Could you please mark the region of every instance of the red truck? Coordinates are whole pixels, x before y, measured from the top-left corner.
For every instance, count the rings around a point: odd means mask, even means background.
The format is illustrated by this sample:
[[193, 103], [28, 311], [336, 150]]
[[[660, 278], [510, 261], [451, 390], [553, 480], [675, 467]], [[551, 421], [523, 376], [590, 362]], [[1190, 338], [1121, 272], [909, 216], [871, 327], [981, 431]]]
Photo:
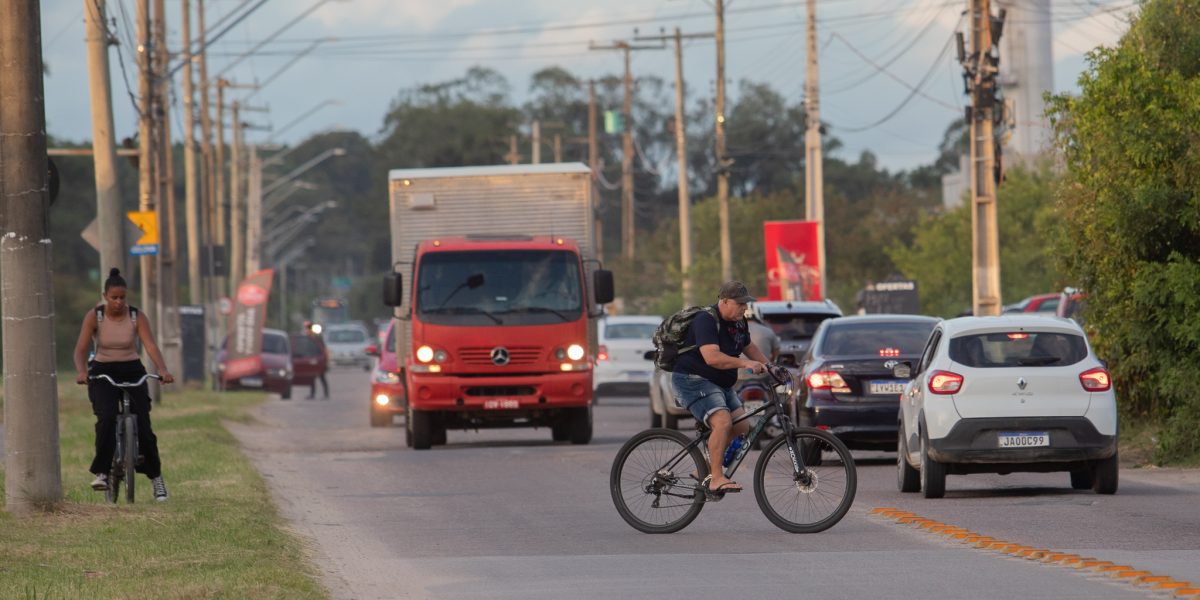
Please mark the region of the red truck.
[[[398, 271], [384, 279], [384, 303], [394, 308], [397, 364], [401, 367], [407, 403], [407, 439], [412, 448], [423, 449], [446, 443], [446, 430], [512, 427], [550, 427], [554, 440], [586, 445], [592, 438], [592, 370], [596, 354], [595, 319], [601, 315], [601, 305], [613, 299], [612, 275], [592, 257], [592, 187], [590, 171], [580, 163], [406, 170], [390, 171], [393, 254]], [[406, 296], [404, 281], [412, 282]]]

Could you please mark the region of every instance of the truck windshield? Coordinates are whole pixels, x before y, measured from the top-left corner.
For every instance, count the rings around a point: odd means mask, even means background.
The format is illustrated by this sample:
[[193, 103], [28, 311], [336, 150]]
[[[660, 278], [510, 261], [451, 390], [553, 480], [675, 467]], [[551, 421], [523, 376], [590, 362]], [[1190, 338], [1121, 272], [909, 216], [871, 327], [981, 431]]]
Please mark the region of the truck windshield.
[[574, 321], [580, 318], [584, 308], [579, 263], [576, 254], [566, 251], [513, 250], [509, 251], [457, 251], [429, 253], [421, 258], [417, 279], [416, 313], [422, 321], [433, 324], [468, 326], [506, 326], [550, 324]]

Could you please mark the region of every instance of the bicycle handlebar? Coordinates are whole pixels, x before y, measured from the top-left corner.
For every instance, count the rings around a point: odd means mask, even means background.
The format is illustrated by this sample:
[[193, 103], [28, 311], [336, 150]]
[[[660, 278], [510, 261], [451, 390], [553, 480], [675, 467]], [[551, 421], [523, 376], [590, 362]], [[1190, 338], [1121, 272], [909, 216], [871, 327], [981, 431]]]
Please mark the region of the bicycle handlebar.
[[138, 387], [151, 378], [161, 380], [161, 376], [147, 373], [134, 383], [120, 383], [114, 380], [108, 374], [102, 374], [88, 377], [89, 380], [105, 380], [115, 387], [124, 388], [131, 388]]

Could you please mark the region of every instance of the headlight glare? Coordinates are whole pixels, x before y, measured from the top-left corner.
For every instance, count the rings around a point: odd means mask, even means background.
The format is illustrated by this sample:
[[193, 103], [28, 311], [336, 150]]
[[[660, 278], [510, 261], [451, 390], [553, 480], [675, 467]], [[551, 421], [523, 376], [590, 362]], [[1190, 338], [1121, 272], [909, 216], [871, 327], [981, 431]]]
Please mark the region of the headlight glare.
[[434, 350], [428, 346], [420, 346], [416, 352], [416, 357], [420, 362], [427, 363], [434, 359]]
[[583, 347], [577, 344], [571, 344], [567, 349], [567, 356], [572, 360], [576, 361], [580, 360], [585, 356], [585, 352]]

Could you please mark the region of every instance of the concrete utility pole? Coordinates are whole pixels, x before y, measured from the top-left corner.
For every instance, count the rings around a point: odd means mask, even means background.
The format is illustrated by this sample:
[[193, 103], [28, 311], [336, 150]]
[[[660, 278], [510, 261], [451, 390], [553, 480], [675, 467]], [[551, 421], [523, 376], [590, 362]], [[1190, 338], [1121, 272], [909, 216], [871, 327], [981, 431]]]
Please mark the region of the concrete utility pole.
[[224, 125], [225, 121], [224, 89], [230, 84], [226, 79], [218, 79], [215, 84], [217, 88], [215, 132], [216, 136], [214, 154], [215, 191], [214, 198], [214, 219], [213, 228], [215, 235], [215, 243], [225, 254], [224, 268], [218, 271], [215, 278], [216, 292], [217, 297], [230, 296], [226, 277], [229, 272], [231, 252], [227, 245], [226, 197]]
[[685, 112], [685, 84], [683, 76], [682, 39], [698, 39], [715, 37], [713, 33], [691, 34], [683, 35], [678, 27], [673, 35], [669, 36], [638, 37], [637, 40], [652, 40], [665, 41], [671, 38], [675, 43], [676, 77], [675, 133], [678, 165], [678, 192], [680, 239], [680, 261], [682, 282], [681, 289], [684, 307], [696, 304], [690, 272], [693, 256], [691, 239], [690, 198], [688, 193]]
[[257, 153], [257, 146], [252, 144], [249, 148], [248, 175], [248, 185], [246, 219], [246, 258], [245, 273], [255, 273], [260, 269], [261, 259], [262, 225], [263, 220], [262, 211], [262, 165]]
[[244, 275], [245, 256], [243, 247], [245, 226], [241, 210], [241, 171], [240, 148], [242, 144], [240, 112], [240, 104], [237, 100], [232, 105], [232, 137], [230, 167], [230, 203], [229, 207], [231, 243], [230, 260], [230, 297], [234, 294]]
[[510, 135], [509, 144], [510, 147], [508, 157], [510, 164], [515, 165], [519, 164], [519, 159], [520, 157], [518, 147], [518, 136], [514, 134]]
[[816, 29], [816, 0], [807, 0], [807, 67], [805, 91], [806, 128], [805, 143], [806, 150], [805, 161], [806, 189], [806, 220], [817, 222], [818, 261], [820, 266], [820, 287], [822, 296], [828, 297], [828, 283], [826, 277], [825, 224], [824, 217], [822, 138], [821, 132], [819, 91], [818, 48]]
[[727, 158], [725, 131], [725, 67], [724, 38], [724, 0], [715, 0], [716, 18], [716, 50], [717, 54], [716, 73], [716, 110], [715, 141], [718, 179], [717, 183], [720, 237], [720, 248], [722, 281], [732, 280], [732, 257], [730, 233], [729, 196], [729, 169], [733, 162]]
[[1003, 10], [999, 19], [992, 19], [989, 0], [970, 0], [971, 56], [961, 56], [967, 75], [972, 106], [969, 113], [972, 205], [972, 275], [973, 311], [976, 316], [999, 315], [1001, 306], [1000, 272], [996, 196], [997, 171], [996, 166], [996, 140], [992, 126], [1002, 110], [997, 97], [999, 56], [997, 45], [1002, 27], [1004, 15]]
[[[156, 192], [154, 176], [155, 167], [153, 113], [154, 107], [151, 62], [150, 15], [149, 0], [137, 0], [136, 6], [137, 52], [137, 62], [139, 77], [139, 210], [156, 211]], [[157, 257], [153, 255], [143, 255], [140, 260], [141, 275], [140, 306], [153, 325], [158, 325], [154, 309], [158, 302], [157, 283]]]
[[553, 143], [554, 163], [562, 163], [562, 141], [560, 133], [554, 133]]
[[531, 164], [540, 164], [540, 148], [541, 144], [540, 125], [540, 120], [535, 119], [532, 123], [531, 130], [532, 145], [531, 150]]
[[633, 158], [634, 152], [632, 118], [632, 96], [633, 80], [631, 72], [631, 51], [646, 49], [664, 49], [665, 45], [653, 46], [634, 46], [625, 41], [616, 41], [612, 45], [604, 46], [590, 45], [591, 50], [608, 50], [617, 49], [623, 52], [624, 64], [622, 120], [623, 146], [622, 161], [622, 255], [627, 260], [633, 260], [636, 248], [635, 243], [636, 230], [635, 225], [635, 199], [633, 185]]
[[185, 188], [185, 215], [187, 236], [189, 303], [193, 305], [200, 305], [203, 301], [201, 267], [201, 223], [197, 195], [197, 176], [195, 166], [194, 114], [193, 105], [194, 95], [192, 70], [190, 0], [181, 0], [182, 17], [183, 75], [183, 121]]
[[[151, 322], [157, 329], [159, 343], [165, 363], [171, 372], [182, 373], [182, 350], [178, 314], [178, 283], [176, 258], [178, 254], [173, 164], [173, 150], [170, 120], [170, 80], [166, 75], [169, 65], [166, 20], [165, 0], [155, 0], [155, 67], [154, 71], [157, 90], [155, 97], [158, 108], [155, 112], [157, 144], [159, 199], [158, 207], [160, 228], [158, 295], [159, 301]], [[156, 380], [149, 383], [152, 390], [158, 387]]]
[[12, 514], [26, 515], [52, 507], [63, 499], [58, 428], [58, 400], [55, 369], [54, 303], [51, 273], [53, 266], [48, 220], [47, 152], [45, 127], [41, 25], [39, 2], [23, 0], [0, 0], [0, 83], [0, 208], [3, 233], [0, 237], [0, 310], [3, 321], [4, 420], [5, 434], [5, 505]]
[[[588, 80], [588, 164], [594, 182], [598, 177], [598, 148], [597, 125], [597, 111], [595, 89], [595, 80]], [[602, 220], [599, 209], [599, 195], [596, 194], [593, 204], [596, 255], [598, 259], [603, 260], [604, 254], [603, 231]]]
[[108, 50], [110, 44], [105, 15], [105, 0], [84, 0], [93, 139], [93, 151], [97, 200], [97, 221], [100, 250], [100, 281], [104, 280], [109, 269], [115, 267], [127, 272], [124, 234], [126, 218], [122, 209], [122, 199], [116, 167], [117, 154], [115, 146]]
[[[212, 315], [211, 305], [215, 302], [217, 292], [213, 282], [216, 272], [214, 264], [213, 246], [215, 242], [215, 209], [216, 167], [213, 156], [212, 131], [213, 127], [210, 103], [210, 84], [207, 71], [206, 51], [203, 47], [197, 56], [197, 64], [199, 72], [200, 96], [202, 167], [202, 205], [204, 245], [204, 255], [208, 261], [203, 275], [207, 278], [205, 293], [205, 301], [210, 308], [205, 315]], [[202, 41], [206, 39], [207, 32], [204, 0], [197, 0], [197, 38]], [[207, 318], [210, 335], [215, 319]]]

